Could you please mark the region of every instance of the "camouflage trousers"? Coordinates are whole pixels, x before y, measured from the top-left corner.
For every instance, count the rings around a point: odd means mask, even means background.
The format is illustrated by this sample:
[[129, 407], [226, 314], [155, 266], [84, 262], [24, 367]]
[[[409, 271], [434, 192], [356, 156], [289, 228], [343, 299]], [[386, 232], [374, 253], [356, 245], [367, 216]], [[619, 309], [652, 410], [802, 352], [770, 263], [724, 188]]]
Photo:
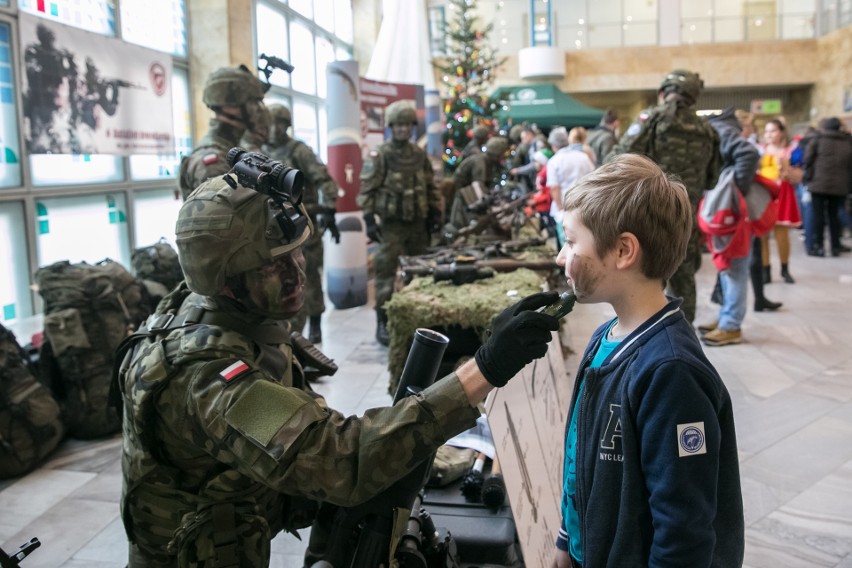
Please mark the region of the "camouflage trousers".
[[696, 307], [696, 293], [695, 274], [699, 270], [701, 263], [700, 242], [701, 234], [695, 222], [688, 243], [686, 257], [668, 282], [667, 291], [672, 296], [681, 297], [683, 301], [681, 308], [688, 322], [692, 323], [695, 317]]
[[290, 319], [291, 329], [301, 331], [304, 327], [308, 317], [321, 315], [325, 310], [323, 286], [324, 248], [322, 235], [314, 232], [303, 245], [303, 251], [306, 262], [306, 269], [305, 302], [303, 307], [297, 315]]
[[399, 257], [425, 254], [429, 245], [430, 239], [423, 219], [411, 222], [391, 221], [383, 222], [381, 226], [382, 240], [374, 257], [375, 279], [375, 306], [378, 311], [392, 296], [399, 263]]

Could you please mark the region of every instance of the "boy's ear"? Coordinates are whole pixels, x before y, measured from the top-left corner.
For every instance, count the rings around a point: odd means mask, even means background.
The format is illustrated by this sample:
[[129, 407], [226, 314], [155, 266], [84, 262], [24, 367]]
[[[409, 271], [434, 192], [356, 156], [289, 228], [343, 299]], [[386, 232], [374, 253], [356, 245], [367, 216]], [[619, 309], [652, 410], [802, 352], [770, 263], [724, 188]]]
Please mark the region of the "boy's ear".
[[616, 267], [619, 269], [627, 269], [633, 266], [638, 266], [641, 257], [642, 251], [638, 238], [632, 232], [623, 232], [618, 236], [616, 247]]

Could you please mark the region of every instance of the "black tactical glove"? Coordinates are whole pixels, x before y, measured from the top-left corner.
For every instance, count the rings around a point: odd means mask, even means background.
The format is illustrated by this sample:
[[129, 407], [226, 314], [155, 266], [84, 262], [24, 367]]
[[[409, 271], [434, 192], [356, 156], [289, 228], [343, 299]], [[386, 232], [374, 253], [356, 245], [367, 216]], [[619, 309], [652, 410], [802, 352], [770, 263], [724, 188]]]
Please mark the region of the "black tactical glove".
[[364, 219], [366, 226], [366, 232], [369, 240], [378, 243], [382, 242], [382, 234], [380, 226], [376, 224], [375, 218], [374, 214], [370, 213], [364, 213]]
[[317, 223], [320, 233], [324, 233], [327, 229], [329, 231], [336, 244], [340, 244], [340, 233], [336, 223], [336, 210], [332, 208], [321, 208], [317, 215]]
[[443, 214], [438, 208], [429, 208], [426, 221], [426, 229], [429, 234], [439, 234], [443, 225]]
[[525, 366], [533, 360], [544, 356], [548, 349], [547, 344], [552, 338], [551, 332], [558, 330], [560, 321], [554, 317], [534, 310], [558, 301], [559, 295], [555, 290], [534, 294], [523, 299], [508, 308], [495, 318], [490, 331], [490, 335], [484, 345], [479, 348], [475, 354], [475, 359], [480, 370], [490, 384], [496, 387], [502, 387]]

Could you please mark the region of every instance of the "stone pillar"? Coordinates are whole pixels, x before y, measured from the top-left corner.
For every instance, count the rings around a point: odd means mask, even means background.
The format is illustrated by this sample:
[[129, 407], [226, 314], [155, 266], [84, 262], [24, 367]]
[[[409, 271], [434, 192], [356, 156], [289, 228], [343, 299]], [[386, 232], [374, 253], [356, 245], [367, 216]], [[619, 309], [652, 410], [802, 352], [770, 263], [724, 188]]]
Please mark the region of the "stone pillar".
[[190, 86], [194, 131], [194, 140], [197, 141], [206, 133], [212, 113], [203, 103], [202, 98], [204, 84], [209, 74], [219, 67], [244, 64], [253, 70], [256, 66], [253, 38], [253, 0], [187, 0], [188, 23], [188, 38], [191, 46], [190, 61]]

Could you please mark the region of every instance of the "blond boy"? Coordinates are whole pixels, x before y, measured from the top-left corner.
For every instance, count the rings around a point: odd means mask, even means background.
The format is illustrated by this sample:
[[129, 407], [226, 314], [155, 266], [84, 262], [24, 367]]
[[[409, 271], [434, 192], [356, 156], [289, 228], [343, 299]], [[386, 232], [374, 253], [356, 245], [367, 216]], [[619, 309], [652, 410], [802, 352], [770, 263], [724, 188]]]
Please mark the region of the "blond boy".
[[563, 226], [566, 242], [556, 258], [580, 303], [609, 303], [617, 317], [599, 327], [590, 340], [578, 372], [566, 427], [562, 525], [558, 535], [555, 567], [735, 567], [743, 564], [744, 524], [733, 413], [730, 397], [717, 372], [706, 358], [693, 330], [680, 309], [681, 300], [665, 297], [665, 284], [684, 258], [692, 225], [693, 211], [684, 185], [672, 180], [649, 158], [626, 153], [581, 179], [565, 196]]

